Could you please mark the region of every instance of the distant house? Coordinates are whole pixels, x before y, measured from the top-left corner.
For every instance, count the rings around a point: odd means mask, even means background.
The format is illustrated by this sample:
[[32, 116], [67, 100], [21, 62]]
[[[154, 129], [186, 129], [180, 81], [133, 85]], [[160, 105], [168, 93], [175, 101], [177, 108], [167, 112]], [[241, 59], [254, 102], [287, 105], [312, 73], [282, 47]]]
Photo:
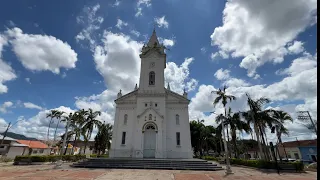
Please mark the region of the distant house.
[[77, 140], [74, 145], [74, 141], [70, 141], [66, 143], [70, 145], [67, 150], [67, 153], [65, 154], [69, 154], [72, 153], [73, 149], [72, 151], [73, 144], [75, 147], [75, 152], [72, 154], [79, 154], [81, 152], [82, 155], [84, 152], [84, 147], [86, 146], [86, 151], [85, 151], [86, 153], [84, 154], [91, 154], [95, 153], [94, 145], [94, 141], [89, 141], [88, 140], [87, 145], [85, 145], [85, 142], [80, 140]]
[[301, 140], [297, 141], [283, 142], [281, 146], [281, 144], [278, 144], [279, 153], [281, 158], [285, 159], [287, 154], [288, 159], [294, 159], [307, 161], [311, 161], [316, 162], [317, 160], [317, 141], [316, 139], [314, 140]]
[[250, 148], [252, 149], [248, 149], [244, 155], [244, 158], [247, 159], [258, 159], [259, 157], [258, 152], [259, 152], [258, 148]]
[[[21, 144], [17, 142], [18, 140], [9, 137], [5, 137], [2, 145], [0, 145], [0, 155], [11, 159], [15, 158], [15, 156], [19, 155], [23, 155], [29, 149], [27, 145]], [[3, 137], [4, 136], [0, 135], [0, 142], [2, 141]]]
[[25, 152], [24, 155], [49, 155], [51, 150], [51, 148], [47, 145], [41, 142], [42, 141], [30, 140], [17, 140], [18, 143], [22, 144], [27, 145], [28, 149], [28, 152]]
[[309, 160], [315, 162], [317, 162], [317, 140], [315, 139], [316, 140], [311, 140], [299, 141], [298, 144], [299, 145], [298, 147], [299, 149], [303, 160]]

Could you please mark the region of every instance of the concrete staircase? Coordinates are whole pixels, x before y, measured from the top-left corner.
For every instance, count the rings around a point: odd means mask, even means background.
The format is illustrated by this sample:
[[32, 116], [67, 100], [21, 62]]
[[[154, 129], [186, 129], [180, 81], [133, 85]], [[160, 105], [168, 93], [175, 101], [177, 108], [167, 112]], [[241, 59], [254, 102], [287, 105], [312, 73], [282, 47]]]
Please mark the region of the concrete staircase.
[[83, 161], [72, 164], [71, 167], [82, 168], [98, 168], [131, 169], [155, 169], [178, 170], [198, 170], [209, 171], [222, 170], [222, 167], [207, 161], [198, 159], [184, 159], [186, 160], [180, 159], [133, 159], [111, 158], [90, 158]]

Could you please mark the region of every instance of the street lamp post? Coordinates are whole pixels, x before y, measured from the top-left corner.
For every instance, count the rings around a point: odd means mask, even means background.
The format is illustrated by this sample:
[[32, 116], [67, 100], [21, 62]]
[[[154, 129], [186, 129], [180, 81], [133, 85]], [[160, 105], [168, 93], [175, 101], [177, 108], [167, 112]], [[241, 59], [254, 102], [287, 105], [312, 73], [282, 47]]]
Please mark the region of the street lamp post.
[[[229, 174], [233, 174], [232, 170], [231, 169], [230, 162], [228, 154], [229, 154], [226, 140], [225, 129], [224, 131], [225, 127], [225, 123], [227, 123], [223, 120], [226, 118], [223, 118], [222, 121], [222, 128], [223, 140], [225, 151], [226, 167], [226, 172], [227, 176]], [[215, 114], [217, 113], [214, 112], [209, 112]]]
[[0, 146], [2, 146], [4, 142], [4, 140], [6, 136], [9, 129], [20, 121], [21, 121], [23, 120], [20, 120], [16, 121], [12, 126], [10, 121], [3, 135], [2, 142], [1, 140]]
[[[303, 121], [308, 120], [312, 121], [311, 122], [311, 126], [312, 125], [317, 136], [317, 128], [313, 120], [312, 119], [310, 114], [309, 111], [299, 111], [297, 112], [301, 115], [298, 116], [298, 119]], [[307, 115], [304, 114], [306, 113]]]

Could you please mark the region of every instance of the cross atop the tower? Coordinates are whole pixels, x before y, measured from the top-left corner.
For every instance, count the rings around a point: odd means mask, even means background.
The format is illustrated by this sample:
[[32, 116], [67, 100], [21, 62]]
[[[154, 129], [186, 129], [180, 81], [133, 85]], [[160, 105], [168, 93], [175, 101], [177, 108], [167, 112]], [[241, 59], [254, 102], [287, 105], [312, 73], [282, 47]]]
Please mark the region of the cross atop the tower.
[[155, 27], [155, 25], [153, 31], [153, 32], [151, 36], [147, 45], [150, 47], [158, 46], [159, 44], [159, 42], [156, 34]]

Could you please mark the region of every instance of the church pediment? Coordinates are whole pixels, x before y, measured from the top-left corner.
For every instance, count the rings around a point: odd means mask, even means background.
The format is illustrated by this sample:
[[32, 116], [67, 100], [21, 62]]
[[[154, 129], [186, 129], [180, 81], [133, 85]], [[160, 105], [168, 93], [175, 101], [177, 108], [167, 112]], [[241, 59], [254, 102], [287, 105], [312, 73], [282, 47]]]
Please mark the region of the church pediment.
[[157, 110], [152, 107], [148, 107], [150, 108], [145, 109], [142, 113], [137, 116], [139, 118], [146, 114], [148, 114], [148, 112], [153, 112], [157, 114], [157, 115], [163, 119], [164, 119], [164, 116], [160, 114]]
[[136, 99], [136, 95], [138, 91], [139, 90], [135, 90], [131, 92], [120, 97], [115, 100], [115, 103], [118, 103], [124, 101], [135, 101]]
[[167, 102], [178, 103], [184, 103], [188, 104], [190, 101], [190, 100], [181, 95], [167, 89], [166, 90], [167, 98]]

